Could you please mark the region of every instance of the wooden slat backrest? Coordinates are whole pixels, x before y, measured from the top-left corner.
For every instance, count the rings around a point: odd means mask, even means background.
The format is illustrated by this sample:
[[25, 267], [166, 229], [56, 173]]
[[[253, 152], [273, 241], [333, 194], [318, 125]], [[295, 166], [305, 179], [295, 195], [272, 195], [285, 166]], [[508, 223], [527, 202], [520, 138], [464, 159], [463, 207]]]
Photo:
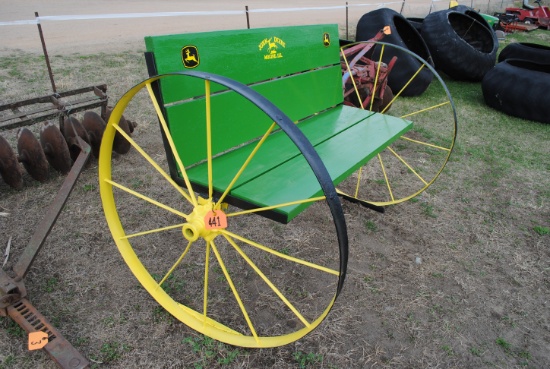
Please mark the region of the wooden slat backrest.
[[[338, 30], [337, 25], [313, 25], [212, 32], [146, 37], [147, 51], [153, 55], [156, 73], [161, 74], [191, 69], [219, 74], [249, 85], [273, 102], [293, 120], [297, 121], [342, 103], [341, 72], [339, 61]], [[176, 80], [162, 82], [160, 89], [172, 135], [186, 166], [205, 159], [205, 83], [198, 79], [186, 78], [184, 83]], [[213, 151], [214, 155], [254, 139], [263, 134], [271, 123], [255, 106], [246, 102], [234, 93], [221, 93], [222, 86], [211, 84]]]

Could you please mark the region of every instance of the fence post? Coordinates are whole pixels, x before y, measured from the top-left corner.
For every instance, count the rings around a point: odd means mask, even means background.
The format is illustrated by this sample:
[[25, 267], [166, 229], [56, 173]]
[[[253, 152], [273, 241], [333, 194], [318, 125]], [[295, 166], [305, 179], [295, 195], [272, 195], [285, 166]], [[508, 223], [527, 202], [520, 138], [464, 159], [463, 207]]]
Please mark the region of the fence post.
[[247, 29], [250, 29], [249, 13], [248, 4], [247, 6], [246, 4], [245, 9], [247, 24]]
[[349, 27], [348, 18], [348, 3], [346, 0], [346, 40], [349, 40], [349, 29], [348, 25]]
[[49, 56], [47, 52], [46, 45], [41, 26], [38, 12], [35, 12], [35, 16], [37, 19], [37, 24], [40, 38], [47, 67], [50, 80], [53, 92], [54, 93], [56, 93], [56, 87], [53, 74], [50, 63]]

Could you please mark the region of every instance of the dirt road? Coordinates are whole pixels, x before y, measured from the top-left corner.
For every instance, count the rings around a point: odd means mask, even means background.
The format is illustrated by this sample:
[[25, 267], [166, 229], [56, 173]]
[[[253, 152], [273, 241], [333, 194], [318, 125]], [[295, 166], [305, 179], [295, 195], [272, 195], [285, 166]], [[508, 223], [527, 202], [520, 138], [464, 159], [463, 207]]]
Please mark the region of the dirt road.
[[[29, 0], [7, 1], [3, 0], [1, 5], [0, 20], [0, 55], [10, 53], [17, 49], [32, 52], [42, 52], [38, 30], [35, 21], [35, 12], [38, 12], [48, 50], [52, 53], [83, 53], [110, 52], [143, 47], [143, 36], [150, 35], [241, 28], [247, 27], [245, 5], [249, 7], [250, 27], [261, 27], [287, 25], [321, 23], [339, 23], [344, 30], [346, 22], [345, 1], [333, 0], [304, 0], [299, 2], [266, 0], [241, 0], [233, 1], [211, 0], [202, 2], [170, 0], [153, 1], [141, 0], [126, 0], [113, 2], [108, 0], [80, 1], [63, 0], [54, 2], [46, 2], [38, 0]], [[361, 15], [380, 6], [392, 7], [398, 11], [401, 9], [401, 3], [380, 0], [380, 5], [366, 5], [363, 0], [349, 1], [348, 20], [350, 28], [354, 28]], [[402, 13], [408, 16], [423, 16], [429, 12], [430, 1], [425, 0], [409, 0]], [[68, 19], [79, 15], [95, 16], [95, 19]], [[161, 17], [144, 16], [153, 13], [167, 13]], [[170, 16], [175, 12], [192, 13]], [[56, 16], [68, 16], [62, 19], [51, 19]], [[319, 8], [317, 9], [299, 10], [299, 8]]]

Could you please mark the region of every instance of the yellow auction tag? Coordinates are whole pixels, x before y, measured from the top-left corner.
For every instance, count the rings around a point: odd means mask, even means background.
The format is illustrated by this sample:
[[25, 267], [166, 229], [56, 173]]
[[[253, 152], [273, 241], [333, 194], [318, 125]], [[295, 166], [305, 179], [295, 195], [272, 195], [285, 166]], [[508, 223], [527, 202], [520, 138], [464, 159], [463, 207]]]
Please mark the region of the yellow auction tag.
[[28, 349], [31, 350], [35, 350], [42, 349], [48, 342], [48, 334], [44, 332], [40, 331], [36, 331], [38, 332], [30, 332], [28, 338]]
[[210, 211], [206, 214], [205, 219], [205, 228], [208, 229], [223, 229], [227, 228], [227, 217], [225, 213], [221, 210], [217, 210], [215, 211]]

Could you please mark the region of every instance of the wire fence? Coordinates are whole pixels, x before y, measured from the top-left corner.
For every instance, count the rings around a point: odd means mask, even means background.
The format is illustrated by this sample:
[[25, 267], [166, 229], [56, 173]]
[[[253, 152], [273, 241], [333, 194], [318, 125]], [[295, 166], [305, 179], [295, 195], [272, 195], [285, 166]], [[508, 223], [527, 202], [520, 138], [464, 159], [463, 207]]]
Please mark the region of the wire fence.
[[[276, 8], [257, 9], [247, 6], [242, 10], [189, 11], [185, 12], [126, 13], [110, 14], [55, 15], [51, 16], [36, 16], [35, 19], [7, 21], [0, 21], [0, 26], [11, 26], [35, 24], [46, 22], [110, 19], [149, 18], [162, 17], [192, 17], [225, 16], [243, 16], [243, 22], [245, 18], [248, 25], [255, 15], [268, 13], [272, 16], [277, 17], [289, 12], [311, 12], [322, 11], [345, 12], [347, 24], [369, 11], [381, 8], [391, 8], [405, 16], [416, 17], [423, 17], [432, 12], [448, 8], [449, 0], [398, 0], [367, 3], [351, 4], [346, 3], [341, 5], [313, 7]], [[514, 3], [510, 0], [469, 0], [460, 4], [469, 6], [482, 13], [491, 14], [504, 11], [505, 7]]]

